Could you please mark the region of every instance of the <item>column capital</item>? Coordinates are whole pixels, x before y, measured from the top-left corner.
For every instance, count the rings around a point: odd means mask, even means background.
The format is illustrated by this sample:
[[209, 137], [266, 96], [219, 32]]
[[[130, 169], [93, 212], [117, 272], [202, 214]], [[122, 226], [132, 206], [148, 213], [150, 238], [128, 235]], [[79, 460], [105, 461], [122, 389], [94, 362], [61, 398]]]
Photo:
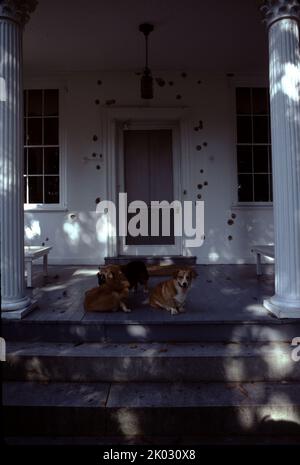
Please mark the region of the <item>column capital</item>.
[[0, 18], [6, 18], [16, 22], [23, 26], [29, 21], [30, 15], [35, 9], [38, 3], [38, 0], [0, 0]]
[[265, 0], [263, 4], [260, 8], [263, 15], [263, 23], [264, 21], [269, 28], [273, 23], [283, 19], [294, 19], [299, 21], [300, 17], [300, 0]]

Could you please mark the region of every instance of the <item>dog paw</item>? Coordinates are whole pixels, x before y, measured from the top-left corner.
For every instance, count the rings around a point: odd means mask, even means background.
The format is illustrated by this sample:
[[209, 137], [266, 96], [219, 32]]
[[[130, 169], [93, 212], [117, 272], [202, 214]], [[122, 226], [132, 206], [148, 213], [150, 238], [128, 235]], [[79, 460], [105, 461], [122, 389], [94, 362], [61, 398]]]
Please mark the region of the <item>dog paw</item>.
[[124, 308], [123, 311], [126, 313], [130, 313], [131, 311], [132, 310], [128, 308]]
[[186, 313], [186, 311], [185, 307], [180, 307], [178, 310], [179, 313]]
[[171, 311], [171, 315], [175, 315], [179, 314], [179, 311], [177, 309], [173, 308], [169, 311]]

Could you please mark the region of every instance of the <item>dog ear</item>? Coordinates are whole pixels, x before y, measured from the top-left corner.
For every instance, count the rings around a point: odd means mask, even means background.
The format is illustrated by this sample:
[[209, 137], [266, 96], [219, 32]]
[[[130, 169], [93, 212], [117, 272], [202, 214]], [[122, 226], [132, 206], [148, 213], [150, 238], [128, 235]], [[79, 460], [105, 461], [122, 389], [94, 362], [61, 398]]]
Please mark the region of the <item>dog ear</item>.
[[172, 274], [173, 278], [177, 278], [179, 270], [180, 269], [175, 269], [177, 270], [174, 270]]

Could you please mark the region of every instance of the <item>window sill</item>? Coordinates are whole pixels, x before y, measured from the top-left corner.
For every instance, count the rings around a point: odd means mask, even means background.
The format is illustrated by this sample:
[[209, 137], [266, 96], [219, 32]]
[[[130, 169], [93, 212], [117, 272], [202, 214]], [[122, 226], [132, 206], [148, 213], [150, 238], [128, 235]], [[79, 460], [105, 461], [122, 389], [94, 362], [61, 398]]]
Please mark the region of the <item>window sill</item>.
[[24, 213], [29, 212], [67, 212], [68, 210], [69, 209], [62, 205], [54, 205], [30, 204], [24, 204]]
[[267, 203], [261, 202], [254, 202], [248, 203], [244, 202], [246, 203], [241, 203], [233, 204], [231, 207], [232, 210], [273, 210], [273, 203], [271, 202]]

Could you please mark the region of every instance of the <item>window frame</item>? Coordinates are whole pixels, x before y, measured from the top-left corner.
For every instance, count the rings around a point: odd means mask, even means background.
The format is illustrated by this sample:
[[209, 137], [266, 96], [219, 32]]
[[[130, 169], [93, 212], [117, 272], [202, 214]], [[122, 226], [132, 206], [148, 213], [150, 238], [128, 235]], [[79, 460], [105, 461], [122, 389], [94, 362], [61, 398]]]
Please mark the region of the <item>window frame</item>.
[[[247, 79], [241, 78], [233, 79], [230, 84], [231, 89], [232, 93], [232, 117], [233, 127], [234, 163], [234, 178], [233, 182], [234, 190], [232, 206], [232, 209], [240, 210], [245, 209], [260, 209], [264, 210], [273, 208], [273, 201], [244, 201], [246, 202], [239, 201], [238, 194], [238, 165], [237, 146], [239, 145], [237, 142], [237, 114], [236, 89], [240, 87], [251, 88], [268, 88], [268, 82], [264, 78], [260, 77], [254, 77]], [[242, 145], [268, 145], [266, 144], [239, 144]], [[272, 146], [271, 133], [270, 136], [270, 146], [272, 151]], [[271, 117], [270, 113], [269, 115], [270, 119]]]
[[[66, 107], [65, 103], [67, 90], [66, 84], [58, 81], [40, 80], [24, 80], [24, 90], [37, 90], [54, 89], [58, 90], [59, 96], [59, 113], [58, 117], [59, 121], [59, 140], [58, 138], [59, 154], [59, 203], [52, 204], [42, 203], [24, 203], [24, 212], [49, 211], [67, 211], [66, 198], [66, 162], [67, 154], [66, 131], [66, 116], [65, 111]], [[22, 115], [23, 119], [24, 122], [24, 115]], [[24, 175], [24, 168], [23, 173]]]

